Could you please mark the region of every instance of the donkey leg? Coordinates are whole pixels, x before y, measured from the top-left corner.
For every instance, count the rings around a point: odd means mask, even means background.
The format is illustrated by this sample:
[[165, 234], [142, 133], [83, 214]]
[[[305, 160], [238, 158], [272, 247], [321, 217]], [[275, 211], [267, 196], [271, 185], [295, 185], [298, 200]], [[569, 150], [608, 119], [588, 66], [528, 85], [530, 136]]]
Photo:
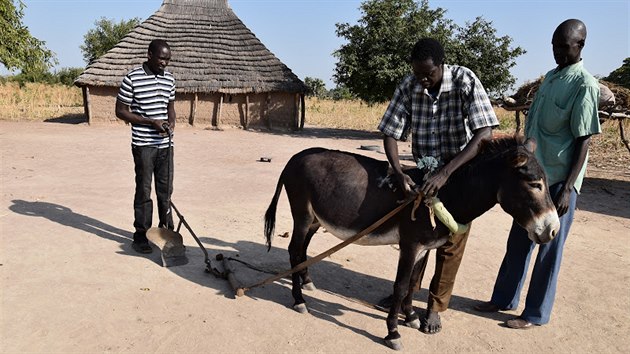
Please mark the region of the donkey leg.
[[413, 308], [412, 302], [415, 289], [417, 283], [424, 271], [427, 262], [428, 252], [425, 249], [418, 254], [411, 276], [407, 296], [403, 300], [402, 309], [406, 317], [404, 325], [416, 329], [420, 329], [420, 321], [419, 316]]
[[386, 345], [395, 350], [402, 350], [402, 343], [400, 335], [398, 331], [398, 310], [401, 306], [404, 297], [406, 297], [408, 291], [409, 283], [415, 262], [415, 247], [405, 246], [401, 244], [400, 254], [399, 259], [396, 278], [393, 288], [393, 303], [389, 310], [389, 311], [386, 321], [388, 331], [388, 335], [384, 339]]
[[[320, 223], [319, 223], [316, 218], [310, 226], [304, 242], [302, 257], [303, 261], [307, 259], [307, 250], [311, 240], [313, 236], [320, 227]], [[302, 281], [302, 289], [311, 291], [316, 290], [316, 288], [311, 278], [307, 268], [306, 268], [300, 272], [300, 274]]]
[[[305, 255], [306, 254], [305, 247], [306, 236], [307, 236], [314, 217], [309, 213], [304, 213], [298, 217], [296, 217], [298, 214], [294, 212], [294, 225], [292, 237], [289, 246], [290, 263], [292, 268], [306, 260]], [[301, 284], [301, 275], [304, 271], [292, 273], [292, 294], [294, 299], [294, 303], [293, 307], [297, 312], [304, 313], [308, 312], [302, 293]]]

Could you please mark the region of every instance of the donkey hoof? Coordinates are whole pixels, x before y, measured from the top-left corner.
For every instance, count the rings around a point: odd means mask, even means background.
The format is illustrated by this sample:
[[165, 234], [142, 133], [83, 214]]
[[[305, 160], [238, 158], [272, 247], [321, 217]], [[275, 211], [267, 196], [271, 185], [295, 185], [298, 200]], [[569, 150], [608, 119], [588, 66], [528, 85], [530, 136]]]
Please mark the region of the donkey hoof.
[[393, 339], [389, 339], [385, 338], [384, 340], [386, 345], [390, 348], [394, 350], [399, 351], [403, 349], [402, 341], [401, 338]]
[[302, 304], [297, 304], [293, 306], [293, 309], [298, 312], [304, 314], [308, 313], [308, 311], [307, 307], [305, 303], [300, 303]]
[[316, 288], [313, 282], [310, 282], [302, 284], [301, 288], [304, 290], [312, 291], [316, 290]]
[[417, 318], [410, 321], [405, 321], [404, 324], [406, 326], [415, 329], [420, 329], [420, 320]]

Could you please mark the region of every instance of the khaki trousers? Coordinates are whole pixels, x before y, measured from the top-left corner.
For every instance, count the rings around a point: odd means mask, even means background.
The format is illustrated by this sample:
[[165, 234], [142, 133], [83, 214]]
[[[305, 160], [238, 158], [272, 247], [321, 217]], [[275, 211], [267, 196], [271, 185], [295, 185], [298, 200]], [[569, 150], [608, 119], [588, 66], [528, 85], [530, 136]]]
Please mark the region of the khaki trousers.
[[[427, 305], [427, 309], [436, 312], [444, 312], [448, 307], [453, 290], [456, 276], [464, 253], [467, 240], [470, 233], [470, 226], [468, 230], [465, 234], [452, 235], [446, 243], [440, 247], [436, 249], [436, 262], [435, 271], [429, 289], [429, 296]], [[420, 276], [414, 289], [419, 291], [421, 282], [423, 278], [430, 252], [429, 250], [423, 261]]]

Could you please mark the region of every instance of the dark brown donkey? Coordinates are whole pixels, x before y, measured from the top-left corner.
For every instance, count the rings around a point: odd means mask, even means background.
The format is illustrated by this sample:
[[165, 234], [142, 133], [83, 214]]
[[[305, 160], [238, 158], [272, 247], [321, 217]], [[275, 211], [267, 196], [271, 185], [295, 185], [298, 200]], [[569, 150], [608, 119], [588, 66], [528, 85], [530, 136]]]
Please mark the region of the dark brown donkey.
[[[340, 239], [347, 239], [369, 226], [395, 208], [403, 197], [402, 190], [392, 190], [388, 177], [388, 163], [357, 154], [320, 148], [311, 148], [294, 155], [286, 165], [279, 179], [275, 194], [265, 215], [265, 233], [268, 247], [271, 247], [278, 199], [284, 184], [286, 190], [294, 223], [289, 249], [290, 261], [292, 267], [306, 260], [308, 244], [320, 225]], [[439, 192], [439, 197], [456, 221], [464, 224], [470, 222], [491, 208], [497, 203], [529, 232], [529, 238], [537, 243], [545, 243], [553, 238], [559, 227], [558, 216], [548, 191], [544, 172], [534, 156], [535, 142], [512, 137], [494, 140], [483, 145], [478, 156], [459, 169]], [[412, 307], [413, 287], [419, 276], [419, 265], [427, 250], [439, 247], [449, 238], [451, 232], [436, 219], [437, 226], [434, 230], [430, 222], [428, 208], [422, 205], [415, 212], [416, 221], [411, 220], [412, 203], [374, 231], [355, 242], [362, 245], [376, 245], [399, 244], [400, 252], [397, 273], [394, 285], [394, 301], [387, 318], [388, 334], [385, 338], [386, 345], [399, 350], [402, 346], [397, 328], [399, 307], [406, 316], [405, 324], [418, 328], [420, 322]], [[294, 309], [300, 312], [307, 312], [301, 287], [313, 287], [307, 268], [292, 275], [292, 294], [295, 300]], [[415, 168], [404, 171], [419, 185], [422, 180], [421, 172]]]

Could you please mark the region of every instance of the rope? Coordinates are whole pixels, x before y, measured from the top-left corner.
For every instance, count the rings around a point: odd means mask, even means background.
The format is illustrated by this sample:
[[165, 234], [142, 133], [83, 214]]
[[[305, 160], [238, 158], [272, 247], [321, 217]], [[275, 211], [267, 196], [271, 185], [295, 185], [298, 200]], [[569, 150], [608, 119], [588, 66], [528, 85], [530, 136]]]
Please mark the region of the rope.
[[362, 231], [331, 248], [326, 251], [299, 264], [289, 270], [277, 274], [252, 285], [243, 288], [244, 291], [257, 287], [268, 284], [292, 274], [300, 271], [320, 261], [326, 257], [338, 251], [373, 231], [399, 212], [412, 202], [413, 200], [423, 199], [420, 194], [407, 199], [394, 209], [374, 223]]

